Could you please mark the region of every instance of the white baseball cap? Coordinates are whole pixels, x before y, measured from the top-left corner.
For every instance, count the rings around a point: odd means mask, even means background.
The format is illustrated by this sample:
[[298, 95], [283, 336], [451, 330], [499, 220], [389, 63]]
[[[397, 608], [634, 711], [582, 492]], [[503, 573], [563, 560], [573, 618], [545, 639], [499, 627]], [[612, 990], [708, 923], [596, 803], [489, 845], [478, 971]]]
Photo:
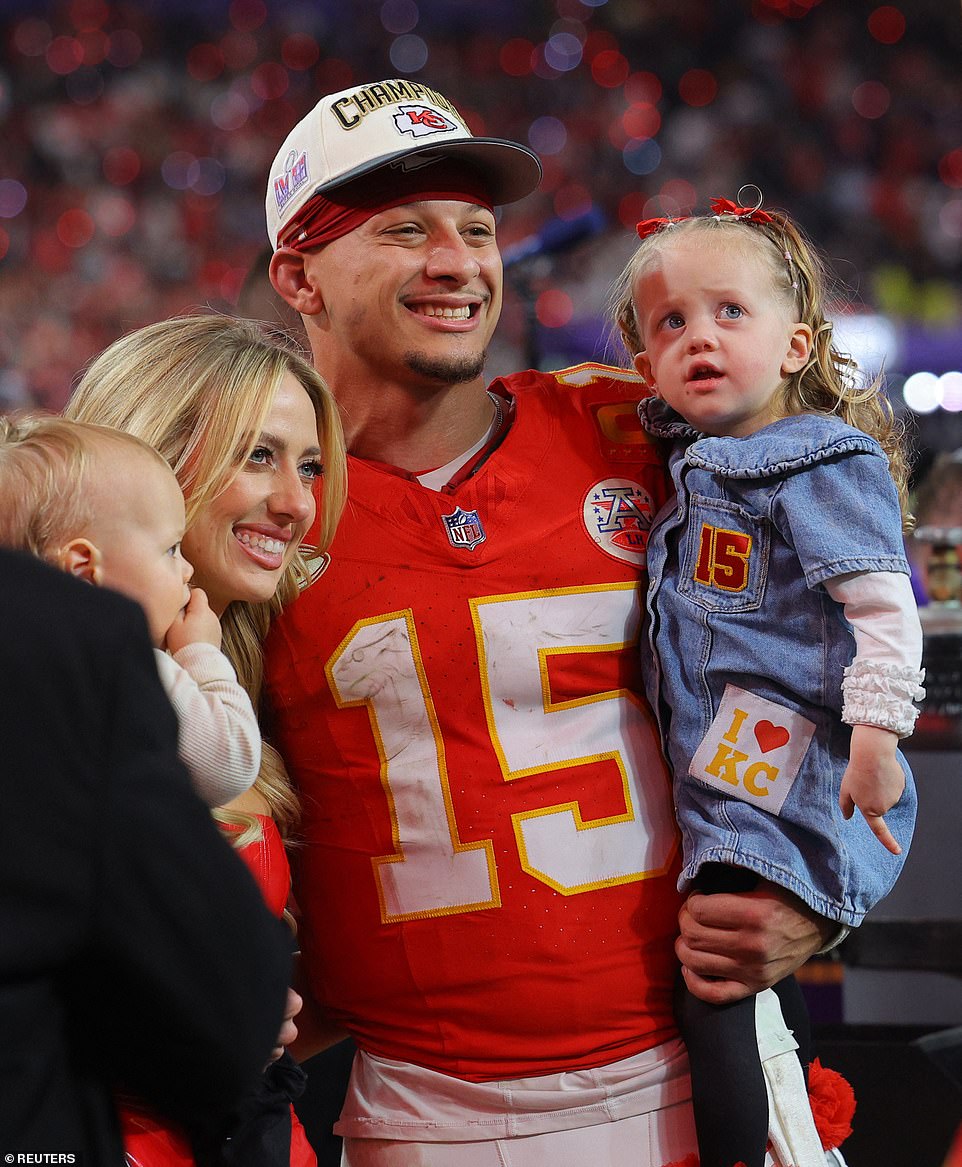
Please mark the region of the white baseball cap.
[[494, 205], [517, 201], [533, 191], [541, 179], [541, 165], [536, 155], [524, 145], [500, 139], [473, 137], [457, 110], [444, 96], [417, 81], [393, 79], [366, 84], [325, 96], [289, 133], [271, 165], [266, 201], [267, 227], [272, 246], [276, 247], [285, 228], [316, 193], [328, 192], [374, 170], [394, 166], [405, 172], [427, 166], [440, 159], [464, 159], [483, 178]]

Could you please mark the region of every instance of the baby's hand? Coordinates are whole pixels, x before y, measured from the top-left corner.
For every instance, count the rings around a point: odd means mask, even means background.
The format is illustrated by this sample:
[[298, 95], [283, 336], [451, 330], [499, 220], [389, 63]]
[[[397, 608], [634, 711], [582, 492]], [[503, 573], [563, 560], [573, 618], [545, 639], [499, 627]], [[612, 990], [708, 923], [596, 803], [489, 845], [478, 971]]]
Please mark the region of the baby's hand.
[[199, 588], [191, 588], [190, 599], [168, 630], [166, 638], [166, 647], [172, 654], [191, 643], [209, 643], [220, 650], [221, 644], [221, 627], [219, 619], [210, 608], [205, 591]]
[[897, 856], [902, 850], [884, 820], [883, 815], [899, 801], [905, 788], [905, 776], [895, 756], [898, 738], [892, 731], [869, 725], [855, 725], [852, 734], [850, 759], [842, 780], [839, 800], [844, 818], [849, 820], [857, 807], [874, 833], [885, 848]]

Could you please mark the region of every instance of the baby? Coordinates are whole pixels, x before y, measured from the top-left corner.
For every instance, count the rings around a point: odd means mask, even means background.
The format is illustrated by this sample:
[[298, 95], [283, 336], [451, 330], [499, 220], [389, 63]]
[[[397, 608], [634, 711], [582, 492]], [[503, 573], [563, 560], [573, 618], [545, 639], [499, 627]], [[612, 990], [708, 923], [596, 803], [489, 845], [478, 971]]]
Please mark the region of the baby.
[[0, 419], [0, 545], [27, 551], [88, 582], [120, 591], [143, 606], [155, 649], [161, 680], [179, 717], [179, 752], [190, 772], [197, 792], [210, 808], [225, 805], [253, 785], [261, 763], [261, 737], [249, 696], [239, 684], [232, 665], [221, 652], [221, 627], [202, 590], [188, 587], [193, 570], [181, 553], [180, 543], [185, 527], [185, 502], [175, 476], [161, 455], [136, 437], [105, 427], [39, 415]]

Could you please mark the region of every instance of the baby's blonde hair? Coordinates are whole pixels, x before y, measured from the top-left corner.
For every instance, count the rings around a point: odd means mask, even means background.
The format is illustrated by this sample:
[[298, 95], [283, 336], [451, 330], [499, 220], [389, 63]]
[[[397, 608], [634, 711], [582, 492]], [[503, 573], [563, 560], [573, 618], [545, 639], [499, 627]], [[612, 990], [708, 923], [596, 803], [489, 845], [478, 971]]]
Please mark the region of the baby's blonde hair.
[[28, 552], [59, 567], [59, 552], [67, 541], [86, 532], [94, 520], [89, 487], [98, 460], [109, 457], [111, 448], [135, 452], [161, 465], [168, 474], [170, 468], [159, 453], [134, 435], [99, 425], [79, 422], [41, 413], [30, 413], [0, 418], [0, 545]]
[[[318, 545], [322, 551], [332, 538], [346, 498], [346, 455], [337, 407], [325, 383], [288, 338], [253, 321], [211, 314], [176, 317], [140, 329], [113, 343], [87, 368], [65, 411], [68, 417], [110, 425], [136, 435], [160, 452], [174, 471], [185, 495], [188, 529], [201, 511], [231, 484], [257, 442], [283, 376], [290, 375], [305, 389], [316, 411], [323, 466], [323, 489], [319, 507]], [[285, 571], [273, 599], [264, 603], [231, 603], [222, 618], [223, 648], [257, 709], [263, 686], [262, 645], [272, 619], [310, 580], [307, 565], [299, 552]], [[267, 800], [283, 834], [287, 834], [297, 820], [297, 804], [279, 754], [265, 742], [261, 771], [255, 786]], [[221, 816], [251, 827], [249, 816], [225, 816]], [[247, 830], [236, 842], [243, 845], [249, 836]]]
[[868, 384], [860, 383], [857, 362], [834, 347], [831, 322], [825, 317], [825, 305], [831, 284], [825, 263], [815, 246], [784, 211], [765, 209], [770, 223], [728, 214], [707, 214], [676, 220], [643, 238], [613, 287], [610, 299], [612, 317], [630, 359], [646, 348], [632, 294], [637, 278], [677, 240], [698, 234], [717, 241], [753, 248], [770, 270], [774, 292], [784, 300], [796, 322], [808, 325], [813, 334], [812, 351], [805, 367], [787, 376], [773, 405], [782, 417], [805, 413], [833, 414], [877, 440], [886, 454], [899, 497], [905, 530], [911, 529], [913, 520], [908, 508], [909, 463], [903, 429], [884, 393], [881, 375]]

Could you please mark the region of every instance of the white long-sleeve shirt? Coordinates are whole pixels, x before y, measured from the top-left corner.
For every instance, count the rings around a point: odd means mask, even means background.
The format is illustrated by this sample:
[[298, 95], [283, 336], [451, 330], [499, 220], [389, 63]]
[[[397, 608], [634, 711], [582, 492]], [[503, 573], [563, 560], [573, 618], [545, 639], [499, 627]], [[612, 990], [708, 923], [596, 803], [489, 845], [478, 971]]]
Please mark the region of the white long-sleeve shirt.
[[196, 643], [185, 646], [173, 655], [158, 649], [155, 654], [162, 683], [177, 714], [179, 725], [178, 752], [191, 773], [195, 790], [209, 807], [222, 806], [251, 787], [258, 773], [261, 760], [261, 737], [257, 719], [248, 695], [238, 682], [234, 669], [227, 657], [211, 644]]
[[842, 719], [848, 724], [872, 724], [891, 730], [903, 738], [911, 734], [918, 712], [913, 703], [923, 697], [921, 661], [923, 636], [909, 575], [891, 572], [866, 572], [842, 576], [826, 581], [825, 587], [834, 600], [843, 605], [845, 617], [852, 626], [856, 644], [856, 653], [852, 665], [845, 670]]

